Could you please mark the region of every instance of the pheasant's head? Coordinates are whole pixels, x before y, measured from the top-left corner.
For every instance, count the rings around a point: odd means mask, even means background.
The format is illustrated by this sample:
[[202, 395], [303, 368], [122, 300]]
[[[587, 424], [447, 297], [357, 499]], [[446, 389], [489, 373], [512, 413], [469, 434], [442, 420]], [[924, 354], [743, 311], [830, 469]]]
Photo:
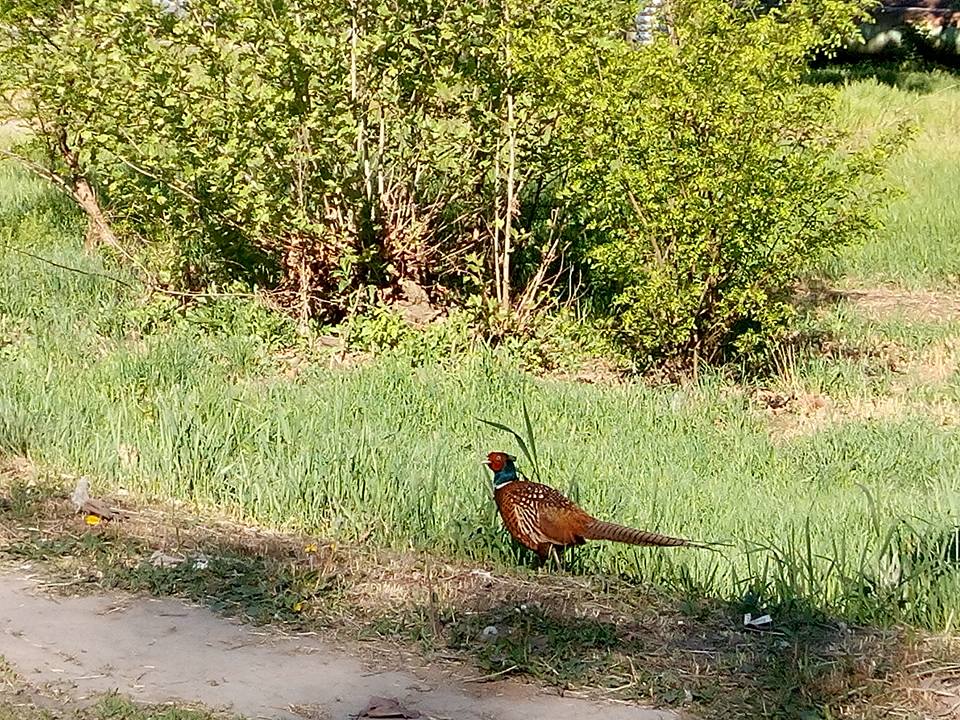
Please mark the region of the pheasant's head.
[[519, 479], [517, 471], [514, 463], [516, 458], [506, 453], [494, 451], [488, 454], [485, 464], [493, 471], [494, 475], [493, 480], [495, 489], [501, 487], [509, 483]]

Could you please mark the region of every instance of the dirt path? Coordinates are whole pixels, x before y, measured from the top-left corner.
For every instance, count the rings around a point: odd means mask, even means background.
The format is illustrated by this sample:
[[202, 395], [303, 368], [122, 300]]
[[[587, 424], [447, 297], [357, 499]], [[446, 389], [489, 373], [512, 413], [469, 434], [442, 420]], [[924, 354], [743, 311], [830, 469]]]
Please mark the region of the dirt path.
[[168, 599], [156, 600], [117, 594], [77, 597], [50, 597], [30, 578], [15, 574], [0, 574], [0, 654], [34, 685], [47, 684], [79, 696], [116, 690], [137, 700], [153, 703], [170, 701], [199, 702], [214, 708], [226, 708], [253, 718], [289, 718], [317, 720], [344, 720], [362, 711], [371, 695], [398, 699], [407, 708], [431, 718], [458, 720], [577, 720], [601, 716], [606, 720], [675, 720], [675, 714], [622, 705], [600, 705], [583, 700], [539, 694], [534, 688], [508, 681], [461, 685], [447, 679], [425, 681], [410, 673], [393, 670], [370, 672], [358, 659], [309, 637], [286, 637], [216, 617], [208, 611]]

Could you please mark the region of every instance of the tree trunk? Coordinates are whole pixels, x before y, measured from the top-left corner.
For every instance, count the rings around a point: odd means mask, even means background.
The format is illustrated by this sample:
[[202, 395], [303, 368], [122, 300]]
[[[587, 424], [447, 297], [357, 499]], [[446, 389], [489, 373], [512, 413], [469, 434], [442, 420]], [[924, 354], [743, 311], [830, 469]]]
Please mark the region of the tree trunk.
[[81, 166], [76, 154], [68, 141], [66, 129], [61, 128], [56, 139], [60, 154], [71, 174], [67, 180], [70, 192], [77, 203], [86, 214], [88, 219], [88, 226], [84, 244], [85, 250], [92, 251], [104, 245], [108, 245], [119, 248], [120, 244], [100, 206], [95, 192]]
[[119, 247], [119, 242], [102, 211], [93, 189], [85, 177], [81, 176], [75, 176], [72, 182], [72, 193], [75, 200], [87, 215], [88, 225], [84, 245], [85, 250], [93, 251], [104, 245]]

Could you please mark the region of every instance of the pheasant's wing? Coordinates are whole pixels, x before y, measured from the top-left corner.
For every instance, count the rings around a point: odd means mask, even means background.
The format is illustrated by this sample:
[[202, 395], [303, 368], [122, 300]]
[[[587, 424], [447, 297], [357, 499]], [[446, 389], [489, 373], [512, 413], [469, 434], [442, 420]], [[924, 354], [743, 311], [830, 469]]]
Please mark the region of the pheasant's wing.
[[562, 546], [583, 543], [582, 528], [592, 518], [558, 491], [548, 486], [536, 483], [526, 483], [525, 492], [533, 499], [532, 505], [537, 509], [537, 525], [542, 536], [552, 544]]
[[541, 531], [552, 543], [563, 546], [583, 543], [582, 529], [585, 521], [590, 519], [583, 511], [564, 498], [564, 502], [544, 502], [539, 509], [538, 518]]
[[505, 525], [512, 536], [522, 544], [532, 550], [537, 550], [540, 545], [552, 541], [541, 532], [537, 507], [520, 491], [520, 483], [508, 485], [504, 490], [503, 500], [497, 502]]

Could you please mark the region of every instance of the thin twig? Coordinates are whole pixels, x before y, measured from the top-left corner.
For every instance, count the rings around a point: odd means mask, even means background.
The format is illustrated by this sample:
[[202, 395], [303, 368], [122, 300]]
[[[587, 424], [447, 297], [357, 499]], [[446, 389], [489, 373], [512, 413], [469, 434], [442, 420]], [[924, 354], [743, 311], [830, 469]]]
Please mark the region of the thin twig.
[[[202, 201], [187, 189], [178, 183], [159, 176], [139, 166], [127, 158], [114, 151], [108, 149], [107, 152], [109, 152], [119, 161], [135, 172], [170, 188], [199, 207], [203, 205]], [[241, 232], [245, 231], [237, 222], [233, 220], [221, 211], [215, 211], [215, 214], [227, 225]]]
[[[191, 298], [255, 298], [262, 297], [262, 293], [221, 292], [211, 291], [179, 291], [161, 287], [157, 284], [140, 280], [143, 289], [152, 294], [160, 294], [174, 297]], [[6, 249], [38, 261], [70, 272], [109, 280], [132, 290], [138, 290], [137, 286], [113, 275], [86, 270], [66, 265], [5, 243], [0, 242], [0, 248]]]
[[0, 243], [0, 247], [64, 270], [79, 274], [106, 279], [133, 290], [137, 289], [134, 285], [126, 281], [111, 275], [94, 271], [90, 271], [66, 265], [5, 243]]
[[4, 149], [0, 149], [0, 154], [18, 162], [36, 175], [50, 182], [63, 192], [71, 197], [71, 199], [75, 199], [75, 194], [66, 181], [58, 175], [52, 171], [38, 163], [20, 154]]
[[[73, 202], [81, 206], [90, 221], [94, 220], [79, 201], [76, 189], [71, 187], [70, 183], [55, 172], [22, 155], [5, 149], [0, 149], [0, 155], [16, 161], [39, 177], [49, 182], [55, 187], [70, 198]], [[136, 259], [119, 242], [111, 245], [141, 270], [145, 270]]]
[[150, 285], [146, 285], [147, 289], [152, 293], [163, 294], [175, 297], [194, 298], [255, 298], [262, 297], [260, 293], [223, 292], [209, 291], [179, 291]]
[[466, 683], [483, 682], [490, 680], [518, 669], [517, 664], [495, 673], [490, 674], [474, 678], [470, 678], [462, 681]]

